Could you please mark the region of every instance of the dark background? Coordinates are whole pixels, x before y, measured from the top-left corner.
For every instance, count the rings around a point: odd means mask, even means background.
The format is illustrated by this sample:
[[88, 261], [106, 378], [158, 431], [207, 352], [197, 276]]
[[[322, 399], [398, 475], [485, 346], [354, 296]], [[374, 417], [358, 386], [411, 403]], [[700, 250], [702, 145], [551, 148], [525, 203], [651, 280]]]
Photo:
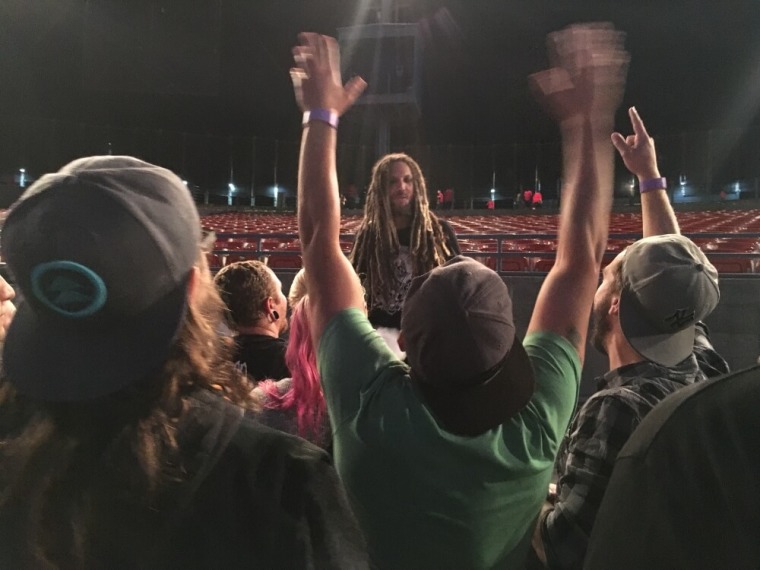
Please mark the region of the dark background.
[[[369, 2], [343, 0], [0, 0], [0, 174], [11, 175], [23, 165], [32, 177], [82, 154], [131, 153], [172, 167], [200, 187], [223, 188], [229, 179], [246, 188], [278, 184], [292, 192], [300, 124], [287, 71], [291, 64], [290, 50], [300, 30], [336, 34], [337, 28], [376, 21], [375, 11]], [[757, 176], [760, 87], [760, 4], [755, 0], [723, 2], [698, 0], [521, 0], [401, 1], [399, 20], [419, 23], [423, 42], [422, 105], [419, 117], [392, 131], [391, 147], [414, 152], [431, 172], [431, 187], [452, 184], [474, 194], [490, 185], [495, 174], [500, 192], [512, 191], [542, 170], [546, 181], [556, 179], [556, 130], [528, 94], [526, 76], [546, 66], [544, 35], [573, 22], [609, 20], [625, 32], [632, 60], [624, 106], [635, 104], [658, 141], [665, 167], [703, 181]], [[341, 180], [363, 183], [375, 157], [373, 128], [347, 119], [341, 168]], [[617, 126], [629, 129], [623, 109]]]

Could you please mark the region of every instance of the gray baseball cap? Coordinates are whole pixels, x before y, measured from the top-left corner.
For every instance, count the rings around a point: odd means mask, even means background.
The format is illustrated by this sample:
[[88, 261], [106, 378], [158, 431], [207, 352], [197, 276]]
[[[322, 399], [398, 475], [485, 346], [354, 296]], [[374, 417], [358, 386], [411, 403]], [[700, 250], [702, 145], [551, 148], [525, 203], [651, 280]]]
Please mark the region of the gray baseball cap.
[[156, 373], [164, 365], [183, 322], [187, 306], [187, 289], [192, 269], [198, 257], [201, 232], [199, 215], [190, 193], [177, 176], [165, 169], [128, 156], [97, 156], [78, 159], [56, 173], [46, 174], [27, 190], [11, 208], [2, 231], [2, 251], [24, 299], [8, 330], [3, 356], [8, 378], [20, 393], [46, 401], [82, 401], [105, 396]]
[[709, 315], [719, 302], [718, 272], [698, 246], [689, 239], [679, 234], [663, 234], [642, 239], [629, 246], [623, 258], [621, 267], [623, 286], [620, 299], [620, 323], [623, 334], [636, 351], [650, 361], [669, 367], [674, 366], [688, 357], [693, 351], [696, 323]]

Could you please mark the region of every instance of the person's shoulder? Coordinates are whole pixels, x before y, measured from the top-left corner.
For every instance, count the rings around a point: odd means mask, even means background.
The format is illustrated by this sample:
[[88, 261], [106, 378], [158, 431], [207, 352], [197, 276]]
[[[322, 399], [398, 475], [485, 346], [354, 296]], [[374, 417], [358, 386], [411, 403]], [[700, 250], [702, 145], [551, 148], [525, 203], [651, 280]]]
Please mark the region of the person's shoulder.
[[527, 334], [523, 342], [523, 346], [528, 356], [535, 375], [535, 389], [533, 401], [537, 404], [541, 403], [544, 407], [563, 410], [562, 417], [569, 421], [576, 404], [581, 376], [582, 365], [577, 351], [569, 341], [557, 333], [545, 331], [540, 331]]
[[[684, 444], [689, 440], [700, 439], [702, 446], [708, 445], [708, 441], [715, 438], [714, 426], [721, 425], [721, 433], [754, 434], [760, 422], [756, 411], [760, 408], [760, 364], [720, 377], [690, 385], [677, 391], [665, 399], [650, 412], [633, 435], [623, 451], [625, 456], [644, 457], [654, 449], [666, 448], [678, 440]], [[730, 442], [736, 445], [742, 444], [737, 438]]]
[[322, 449], [297, 436], [289, 434], [267, 426], [258, 421], [253, 413], [247, 412], [243, 418], [238, 430], [230, 442], [230, 447], [240, 453], [250, 461], [266, 461], [274, 469], [276, 465], [295, 464], [330, 465], [329, 455]]
[[198, 407], [194, 414], [207, 426], [208, 437], [215, 435], [227, 442], [217, 441], [210, 447], [216, 450], [224, 449], [223, 454], [229, 458], [233, 456], [245, 463], [249, 462], [299, 460], [314, 462], [329, 461], [329, 456], [321, 449], [300, 438], [266, 426], [257, 420], [256, 413], [231, 402], [217, 394], [206, 391], [198, 391], [192, 396]]
[[450, 233], [455, 233], [450, 223], [447, 219], [437, 216], [432, 212], [430, 212], [431, 216], [435, 216], [433, 219], [436, 219], [441, 226], [444, 231]]
[[532, 360], [543, 356], [550, 355], [556, 359], [558, 358], [569, 361], [580, 369], [581, 364], [577, 349], [573, 345], [568, 339], [557, 333], [550, 331], [534, 331], [525, 336], [523, 343], [524, 348]]
[[611, 387], [599, 391], [591, 395], [581, 406], [573, 422], [578, 425], [596, 424], [610, 426], [618, 426], [622, 429], [628, 429], [628, 435], [638, 424], [644, 414], [640, 409], [636, 392], [625, 387]]
[[[339, 337], [342, 335], [348, 334], [352, 336], [363, 335], [374, 329], [369, 320], [367, 315], [361, 310], [355, 307], [350, 307], [341, 310], [332, 315], [326, 324], [322, 334], [318, 349], [318, 354], [321, 350], [323, 345], [327, 345], [326, 339], [331, 339], [335, 336]], [[337, 342], [339, 346], [341, 341], [338, 338]]]
[[235, 337], [237, 345], [244, 347], [252, 347], [265, 349], [269, 348], [273, 348], [277, 349], [286, 345], [285, 341], [281, 338], [269, 335], [257, 334], [239, 334]]

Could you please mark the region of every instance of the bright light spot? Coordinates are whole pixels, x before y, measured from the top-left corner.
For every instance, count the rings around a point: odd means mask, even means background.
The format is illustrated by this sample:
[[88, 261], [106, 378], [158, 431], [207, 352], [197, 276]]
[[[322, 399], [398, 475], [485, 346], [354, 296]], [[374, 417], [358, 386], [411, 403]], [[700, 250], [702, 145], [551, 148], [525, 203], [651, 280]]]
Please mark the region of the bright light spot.
[[25, 168], [20, 168], [19, 171], [22, 175], [23, 174], [26, 172]]
[[491, 195], [494, 196], [496, 191], [495, 190], [493, 187], [490, 191]]
[[186, 186], [188, 185], [188, 181], [186, 180], [182, 180], [182, 183]]
[[228, 188], [230, 192], [234, 192], [236, 189], [235, 185], [231, 182], [228, 184]]
[[679, 177], [679, 183], [681, 186], [685, 186], [687, 182], [687, 179], [685, 174], [681, 174]]

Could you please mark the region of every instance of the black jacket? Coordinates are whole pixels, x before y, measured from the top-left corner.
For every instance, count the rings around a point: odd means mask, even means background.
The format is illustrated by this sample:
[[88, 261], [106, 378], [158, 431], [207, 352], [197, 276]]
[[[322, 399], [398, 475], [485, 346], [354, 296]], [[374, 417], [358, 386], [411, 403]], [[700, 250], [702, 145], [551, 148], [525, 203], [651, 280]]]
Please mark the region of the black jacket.
[[[198, 391], [191, 399], [189, 412], [183, 418], [177, 435], [180, 448], [187, 459], [187, 478], [162, 494], [157, 508], [144, 509], [127, 502], [120, 503], [117, 489], [112, 500], [114, 507], [91, 538], [91, 555], [84, 567], [95, 569], [173, 568], [267, 568], [368, 568], [366, 548], [342, 487], [326, 453], [302, 439], [270, 429], [258, 423], [251, 414], [210, 392]], [[13, 508], [0, 510], [0, 568], [34, 568], [19, 521], [26, 506], [20, 501]]]

